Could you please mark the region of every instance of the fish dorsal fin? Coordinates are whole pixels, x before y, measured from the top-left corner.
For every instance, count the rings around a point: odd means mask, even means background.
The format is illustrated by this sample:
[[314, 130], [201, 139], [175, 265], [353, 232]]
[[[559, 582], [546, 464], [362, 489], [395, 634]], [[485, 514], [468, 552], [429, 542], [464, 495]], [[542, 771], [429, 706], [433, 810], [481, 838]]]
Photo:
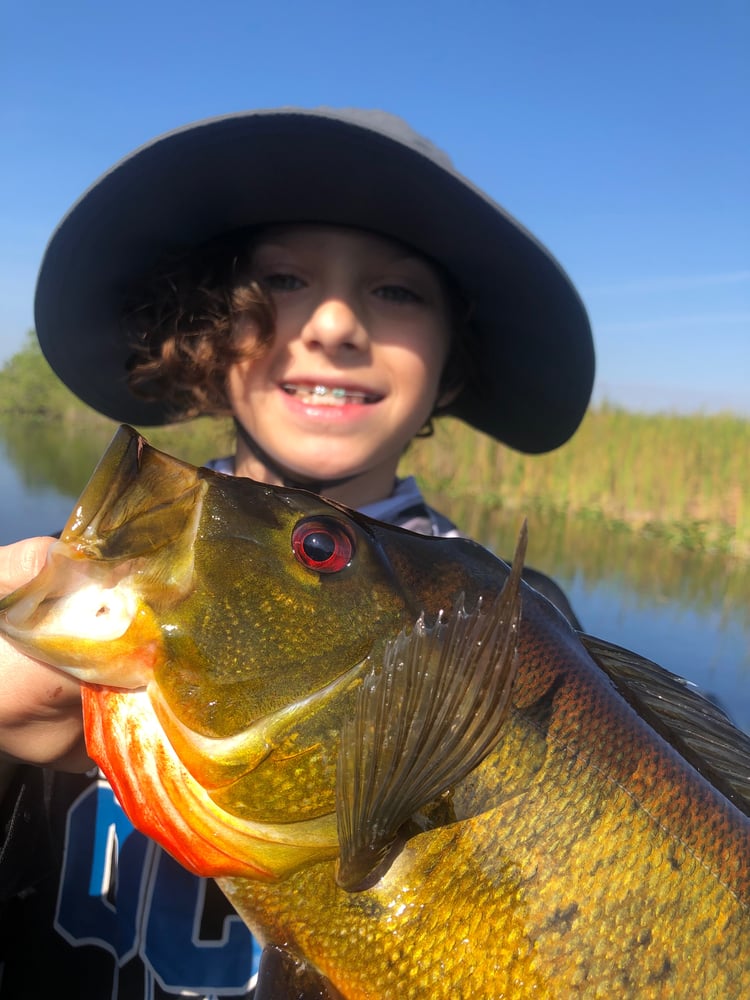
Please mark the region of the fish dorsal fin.
[[269, 944], [264, 947], [260, 960], [256, 987], [254, 993], [255, 1000], [344, 1000], [342, 994], [319, 972], [295, 956], [286, 948], [279, 945]]
[[690, 682], [670, 672], [644, 657], [595, 637], [581, 634], [580, 638], [588, 652], [613, 682], [622, 696], [636, 709], [641, 716], [708, 780], [746, 815], [750, 815], [750, 737], [735, 727], [724, 711], [705, 696]]
[[418, 811], [450, 789], [479, 764], [499, 740], [517, 667], [515, 654], [521, 609], [520, 584], [527, 535], [524, 523], [510, 573], [499, 595], [481, 600], [473, 611], [466, 612], [461, 598], [449, 618], [439, 615], [434, 625], [427, 626], [423, 614], [411, 630], [405, 630], [387, 647], [382, 664], [363, 679], [354, 716], [343, 729], [337, 776], [337, 815], [340, 849], [337, 884], [352, 892], [372, 885], [387, 870], [403, 838], [404, 827]]

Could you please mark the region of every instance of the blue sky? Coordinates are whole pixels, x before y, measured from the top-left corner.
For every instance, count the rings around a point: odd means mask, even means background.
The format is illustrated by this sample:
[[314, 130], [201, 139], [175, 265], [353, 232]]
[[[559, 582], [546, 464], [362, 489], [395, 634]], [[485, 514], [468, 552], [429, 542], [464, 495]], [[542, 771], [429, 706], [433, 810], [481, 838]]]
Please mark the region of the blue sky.
[[50, 231], [78, 195], [118, 158], [155, 135], [192, 120], [235, 110], [286, 105], [380, 107], [401, 115], [450, 154], [457, 167], [524, 223], [551, 249], [577, 284], [593, 321], [598, 360], [596, 395], [634, 408], [750, 412], [750, 57], [750, 7], [745, 0], [633, 0], [629, 4], [592, 0], [504, 0], [339, 2], [195, 0], [65, 0], [6, 0], [0, 20], [0, 299], [0, 362], [16, 351], [33, 322], [32, 303], [36, 271]]

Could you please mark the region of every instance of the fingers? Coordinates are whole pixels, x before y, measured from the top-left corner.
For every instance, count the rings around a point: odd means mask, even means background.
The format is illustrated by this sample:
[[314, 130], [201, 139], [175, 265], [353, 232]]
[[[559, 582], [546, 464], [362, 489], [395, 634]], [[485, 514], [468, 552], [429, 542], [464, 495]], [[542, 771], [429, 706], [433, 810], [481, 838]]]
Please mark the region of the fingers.
[[41, 569], [44, 563], [49, 546], [55, 539], [39, 536], [0, 547], [0, 594], [5, 595], [35, 576]]
[[[4, 637], [0, 636], [0, 758], [8, 762], [23, 762], [69, 770], [87, 770], [92, 764], [85, 751], [81, 711], [80, 686], [75, 679], [20, 652]], [[43, 565], [52, 538], [38, 537], [0, 547], [0, 595], [6, 595], [33, 578]]]

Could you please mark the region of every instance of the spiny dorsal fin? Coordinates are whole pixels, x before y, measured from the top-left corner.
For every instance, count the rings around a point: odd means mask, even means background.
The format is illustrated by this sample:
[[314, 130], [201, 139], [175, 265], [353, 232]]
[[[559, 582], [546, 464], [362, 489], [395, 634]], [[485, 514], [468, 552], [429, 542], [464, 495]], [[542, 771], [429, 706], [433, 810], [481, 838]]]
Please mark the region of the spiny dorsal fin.
[[723, 710], [712, 702], [688, 681], [635, 653], [592, 636], [581, 634], [580, 638], [590, 655], [611, 679], [619, 691], [644, 719], [708, 780], [746, 815], [750, 815], [750, 737], [735, 727]]
[[363, 680], [354, 718], [348, 721], [343, 731], [337, 778], [337, 813], [340, 849], [337, 883], [352, 892], [373, 884], [385, 872], [399, 844], [402, 829], [415, 813], [452, 787], [474, 769], [499, 741], [517, 667], [515, 655], [521, 608], [520, 585], [527, 535], [524, 522], [510, 573], [498, 597], [482, 600], [472, 612], [466, 612], [461, 598], [449, 620], [440, 615], [433, 626], [427, 626], [422, 615], [411, 631], [404, 630], [388, 647], [380, 670], [375, 670]]

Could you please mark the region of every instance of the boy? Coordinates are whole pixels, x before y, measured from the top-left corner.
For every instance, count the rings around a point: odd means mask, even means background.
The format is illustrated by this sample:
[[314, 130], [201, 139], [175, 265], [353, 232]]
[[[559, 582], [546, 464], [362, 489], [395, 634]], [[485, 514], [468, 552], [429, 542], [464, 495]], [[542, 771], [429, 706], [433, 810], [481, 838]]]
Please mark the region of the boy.
[[[458, 174], [444, 155], [400, 120], [379, 112], [288, 109], [237, 114], [182, 128], [139, 149], [98, 181], [69, 212], [50, 240], [39, 276], [36, 300], [37, 334], [51, 366], [82, 400], [117, 420], [148, 426], [203, 413], [232, 414], [238, 432], [235, 454], [211, 463], [221, 471], [314, 490], [394, 524], [437, 535], [458, 534], [453, 524], [426, 504], [414, 480], [398, 481], [395, 473], [402, 450], [440, 414], [448, 411], [520, 451], [541, 452], [559, 446], [574, 432], [587, 406], [593, 379], [593, 350], [587, 316], [573, 287], [552, 257], [505, 212]], [[129, 825], [106, 782], [94, 775], [59, 773], [85, 769], [76, 685], [2, 645], [0, 659], [4, 695], [0, 707], [0, 776], [5, 778], [0, 865], [2, 975], [0, 997], [52, 996], [58, 991], [84, 997], [248, 996], [257, 955], [252, 940], [211, 882], [194, 878]], [[9, 591], [31, 574], [47, 543], [31, 540], [9, 548], [0, 559], [0, 583]], [[565, 606], [551, 581], [532, 580]]]

